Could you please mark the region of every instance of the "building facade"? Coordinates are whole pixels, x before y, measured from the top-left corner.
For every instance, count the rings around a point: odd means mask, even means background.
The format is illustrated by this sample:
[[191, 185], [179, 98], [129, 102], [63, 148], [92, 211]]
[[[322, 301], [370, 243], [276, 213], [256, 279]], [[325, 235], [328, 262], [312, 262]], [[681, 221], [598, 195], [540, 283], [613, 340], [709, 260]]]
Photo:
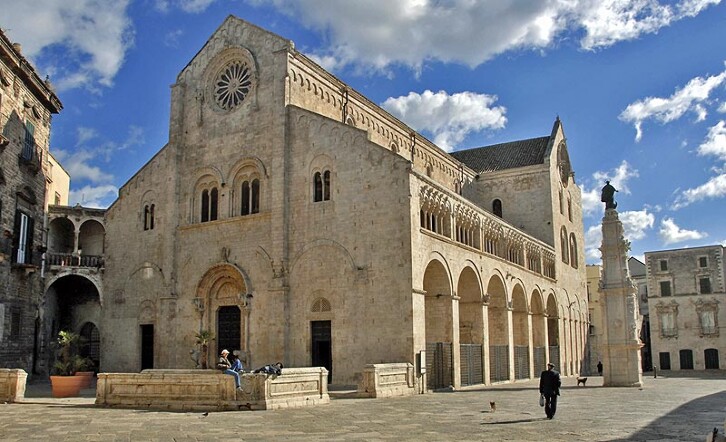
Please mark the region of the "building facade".
[[726, 322], [726, 314], [722, 305], [726, 300], [724, 259], [724, 246], [710, 246], [650, 252], [645, 254], [646, 264], [651, 332], [650, 338], [654, 364], [661, 370], [689, 370], [722, 369], [726, 366], [726, 337], [720, 333], [721, 324]]
[[552, 360], [565, 375], [579, 373], [587, 338], [587, 306], [580, 189], [574, 182], [562, 125], [558, 118], [548, 136], [448, 154], [294, 49], [294, 43], [230, 15], [178, 77], [172, 88], [169, 142], [120, 189], [119, 197], [105, 214], [105, 267], [100, 301], [100, 364], [103, 371], [137, 371], [144, 368], [195, 367], [195, 334], [208, 329], [215, 335], [209, 358], [222, 349], [239, 350], [247, 367], [281, 361], [287, 366], [326, 366], [334, 384], [356, 384], [366, 363], [407, 362], [415, 364], [421, 389], [532, 379]]
[[0, 367], [22, 368], [29, 373], [47, 371], [43, 356], [48, 349], [46, 336], [41, 332], [41, 314], [43, 302], [42, 255], [44, 251], [44, 219], [47, 180], [50, 176], [49, 141], [52, 115], [61, 111], [62, 105], [48, 82], [40, 79], [33, 67], [23, 55], [20, 45], [12, 43], [0, 30]]

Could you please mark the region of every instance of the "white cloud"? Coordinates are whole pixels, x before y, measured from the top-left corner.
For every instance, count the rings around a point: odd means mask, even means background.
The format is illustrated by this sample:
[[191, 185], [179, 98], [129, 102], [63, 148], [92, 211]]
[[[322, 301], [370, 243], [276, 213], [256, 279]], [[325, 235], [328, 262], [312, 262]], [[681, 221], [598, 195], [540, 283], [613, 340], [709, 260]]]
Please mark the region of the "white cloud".
[[710, 128], [705, 140], [698, 148], [698, 154], [703, 156], [708, 155], [713, 155], [717, 157], [721, 160], [726, 161], [726, 122], [722, 120], [714, 126]]
[[197, 13], [205, 11], [210, 5], [217, 0], [154, 0], [154, 6], [158, 11], [166, 13], [173, 7], [177, 7], [182, 10], [189, 13]]
[[705, 183], [697, 187], [685, 190], [677, 197], [672, 207], [673, 210], [677, 210], [699, 201], [711, 198], [720, 198], [726, 196], [726, 171], [710, 179]]
[[623, 160], [617, 167], [608, 171], [596, 171], [593, 175], [594, 184], [589, 190], [585, 188], [585, 184], [581, 185], [582, 205], [583, 215], [588, 216], [603, 213], [604, 209], [603, 203], [600, 201], [601, 189], [604, 185], [606, 181], [610, 181], [613, 186], [620, 192], [626, 194], [630, 194], [628, 184], [631, 179], [639, 177], [639, 172], [630, 165], [627, 161]]
[[427, 90], [420, 94], [411, 91], [408, 95], [395, 98], [391, 97], [384, 101], [381, 106], [418, 131], [427, 131], [434, 136], [434, 142], [443, 149], [450, 151], [469, 134], [487, 129], [499, 129], [504, 127], [507, 121], [505, 116], [506, 108], [502, 106], [493, 106], [497, 99], [494, 95], [479, 94], [471, 92], [463, 92], [450, 95], [444, 91], [434, 92]]
[[662, 4], [655, 0], [605, 0], [601, 1], [589, 1], [576, 2], [575, 13], [580, 15], [581, 26], [585, 29], [586, 34], [581, 43], [582, 47], [586, 49], [609, 46], [621, 41], [635, 39], [644, 34], [654, 33], [676, 21], [684, 18], [696, 16], [704, 9], [713, 4], [719, 4], [721, 0], [692, 0], [682, 1], [674, 5]]
[[661, 226], [659, 230], [659, 235], [662, 240], [664, 245], [668, 245], [685, 241], [701, 239], [707, 236], [707, 234], [693, 230], [682, 229], [676, 225], [672, 218], [666, 218], [661, 221]]
[[300, 21], [306, 26], [324, 34], [330, 46], [316, 54], [316, 58], [327, 60], [326, 66], [361, 65], [383, 69], [392, 64], [402, 64], [419, 71], [424, 62], [431, 60], [461, 63], [473, 67], [507, 51], [546, 49], [572, 34], [584, 35], [580, 42], [581, 48], [590, 49], [609, 46], [619, 41], [634, 39], [645, 33], [652, 33], [683, 18], [696, 15], [709, 5], [718, 4], [721, 0], [682, 0], [674, 6], [660, 4], [655, 0], [560, 0], [538, 1], [498, 0], [397, 0], [338, 1], [320, 0], [246, 0], [251, 4], [265, 7], [271, 4], [280, 11]]
[[718, 107], [717, 111], [720, 113], [726, 113], [726, 102], [722, 102], [720, 106]]
[[[54, 83], [59, 90], [83, 86], [93, 89], [96, 85], [111, 86], [114, 78], [123, 64], [127, 51], [133, 44], [132, 25], [126, 11], [131, 0], [119, 0], [111, 2], [104, 0], [77, 0], [71, 1], [35, 0], [30, 8], [27, 2], [11, 0], [0, 0], [6, 35], [22, 44], [24, 55], [33, 60], [42, 60], [42, 64], [35, 63], [42, 74], [52, 74]], [[62, 55], [53, 49], [63, 48]]]
[[64, 150], [59, 149], [53, 151], [53, 153], [66, 171], [68, 171], [72, 181], [83, 180], [88, 180], [94, 183], [109, 182], [113, 180], [113, 175], [102, 171], [100, 167], [91, 165], [90, 161], [97, 157], [98, 153], [83, 149], [71, 153]]
[[602, 241], [602, 234], [601, 225], [597, 224], [599, 225], [590, 226], [585, 233], [585, 241], [586, 261], [592, 263], [601, 260], [601, 253], [599, 249], [601, 245]]
[[107, 185], [93, 186], [85, 186], [81, 189], [71, 190], [69, 196], [69, 203], [71, 206], [79, 204], [85, 207], [98, 208], [107, 208], [116, 198], [118, 194], [118, 187], [108, 184]]
[[664, 124], [678, 119], [689, 111], [696, 113], [698, 122], [706, 118], [706, 111], [702, 104], [708, 99], [711, 92], [726, 81], [726, 70], [717, 75], [706, 78], [698, 77], [691, 79], [684, 88], [678, 89], [668, 98], [650, 97], [629, 104], [619, 116], [620, 120], [633, 124], [636, 130], [636, 142], [642, 138], [642, 123], [650, 118]]
[[623, 226], [623, 236], [630, 241], [635, 241], [645, 238], [647, 229], [652, 229], [655, 221], [654, 214], [648, 213], [647, 208], [639, 211], [628, 211], [622, 212], [619, 216]]

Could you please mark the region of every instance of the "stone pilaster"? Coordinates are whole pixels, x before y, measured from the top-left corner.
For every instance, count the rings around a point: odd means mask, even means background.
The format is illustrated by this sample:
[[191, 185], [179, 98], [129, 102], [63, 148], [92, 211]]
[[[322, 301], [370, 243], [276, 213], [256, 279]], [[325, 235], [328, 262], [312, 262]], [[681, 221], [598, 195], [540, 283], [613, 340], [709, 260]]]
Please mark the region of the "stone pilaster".
[[631, 245], [623, 236], [623, 228], [616, 209], [606, 209], [602, 224], [602, 244], [600, 248], [602, 255], [603, 267], [599, 290], [602, 302], [604, 331], [602, 347], [603, 351], [603, 366], [604, 386], [615, 387], [639, 387], [643, 386], [642, 377], [640, 349], [642, 345], [639, 339], [637, 291], [630, 278], [627, 262], [627, 254]]

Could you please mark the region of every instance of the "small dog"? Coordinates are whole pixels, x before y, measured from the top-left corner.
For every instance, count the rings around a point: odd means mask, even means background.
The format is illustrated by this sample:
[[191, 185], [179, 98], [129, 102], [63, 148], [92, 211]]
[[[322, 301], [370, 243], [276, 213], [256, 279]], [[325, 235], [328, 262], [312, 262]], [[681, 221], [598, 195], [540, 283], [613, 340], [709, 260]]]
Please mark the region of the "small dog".
[[492, 413], [496, 411], [496, 402], [492, 401], [490, 401], [490, 412], [492, 412]]
[[588, 379], [587, 377], [577, 377], [577, 386], [583, 385], [581, 386], [586, 386], [586, 383]]

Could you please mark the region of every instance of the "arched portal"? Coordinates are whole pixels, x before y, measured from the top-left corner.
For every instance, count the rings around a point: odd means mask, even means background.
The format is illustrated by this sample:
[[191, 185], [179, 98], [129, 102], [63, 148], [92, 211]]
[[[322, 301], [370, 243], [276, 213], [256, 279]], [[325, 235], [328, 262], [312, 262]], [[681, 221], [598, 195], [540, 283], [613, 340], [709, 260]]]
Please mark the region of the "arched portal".
[[515, 379], [528, 379], [530, 375], [529, 368], [529, 317], [525, 292], [520, 284], [514, 286], [512, 294], [512, 317], [515, 370]]
[[480, 384], [484, 382], [483, 360], [484, 324], [481, 288], [475, 271], [469, 267], [465, 267], [459, 277], [457, 292], [460, 298], [459, 303], [459, 341], [461, 381], [462, 385]]
[[78, 243], [78, 251], [81, 257], [81, 266], [99, 266], [104, 252], [104, 243], [105, 231], [103, 225], [96, 220], [86, 220], [81, 226], [79, 230]]
[[425, 317], [428, 388], [433, 389], [447, 387], [453, 384], [453, 354], [452, 350], [453, 338], [452, 294], [449, 273], [441, 262], [433, 259], [428, 265], [424, 274], [423, 288], [426, 293], [425, 300]]
[[250, 366], [251, 360], [249, 338], [250, 314], [250, 301], [251, 295], [244, 277], [239, 269], [229, 264], [224, 264], [213, 267], [203, 277], [197, 289], [197, 299], [201, 299], [199, 304], [203, 306], [199, 327], [199, 331], [208, 330], [215, 334], [216, 349], [208, 355], [208, 359], [213, 359], [224, 349], [238, 353], [243, 365]]
[[[100, 295], [96, 286], [91, 280], [83, 276], [71, 274], [59, 278], [52, 283], [46, 292], [42, 334], [45, 342], [55, 342], [60, 331], [70, 331], [76, 333], [81, 333], [87, 323], [100, 324], [101, 316], [101, 306]], [[100, 368], [101, 358], [98, 346], [95, 354], [89, 355], [94, 360], [95, 366]], [[54, 358], [53, 352], [50, 348], [47, 357], [48, 367], [52, 367]], [[96, 329], [96, 342], [100, 345], [98, 341], [98, 330]], [[86, 328], [86, 332], [90, 334], [90, 330]]]
[[496, 382], [509, 380], [509, 320], [507, 295], [503, 282], [499, 276], [496, 275], [491, 277], [487, 286], [487, 296], [489, 297], [488, 320], [489, 348], [490, 372], [490, 382]]
[[547, 305], [546, 309], [547, 319], [547, 329], [549, 356], [550, 363], [554, 364], [557, 369], [561, 370], [560, 364], [559, 337], [559, 328], [558, 321], [559, 317], [557, 304], [554, 293], [550, 293], [547, 298]]
[[539, 377], [540, 373], [545, 370], [547, 342], [547, 323], [541, 293], [537, 290], [533, 290], [531, 297], [532, 331], [533, 355], [534, 361], [534, 376]]

